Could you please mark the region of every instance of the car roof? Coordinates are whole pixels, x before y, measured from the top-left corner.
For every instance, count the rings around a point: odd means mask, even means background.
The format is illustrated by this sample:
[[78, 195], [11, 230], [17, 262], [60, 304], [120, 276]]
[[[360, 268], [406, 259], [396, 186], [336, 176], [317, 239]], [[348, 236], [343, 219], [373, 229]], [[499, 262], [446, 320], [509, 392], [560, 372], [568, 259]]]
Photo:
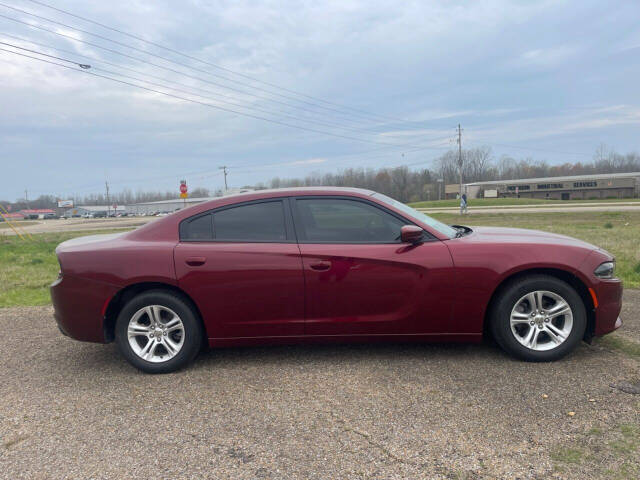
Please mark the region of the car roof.
[[282, 196], [290, 196], [322, 193], [323, 194], [348, 193], [353, 193], [368, 196], [375, 194], [374, 191], [362, 188], [350, 187], [320, 186], [307, 186], [305, 187], [292, 187], [269, 189], [265, 189], [246, 192], [238, 193], [217, 198], [214, 200], [218, 200], [221, 198], [235, 198], [245, 196], [256, 196], [263, 195], [274, 196], [271, 194], [282, 194]]

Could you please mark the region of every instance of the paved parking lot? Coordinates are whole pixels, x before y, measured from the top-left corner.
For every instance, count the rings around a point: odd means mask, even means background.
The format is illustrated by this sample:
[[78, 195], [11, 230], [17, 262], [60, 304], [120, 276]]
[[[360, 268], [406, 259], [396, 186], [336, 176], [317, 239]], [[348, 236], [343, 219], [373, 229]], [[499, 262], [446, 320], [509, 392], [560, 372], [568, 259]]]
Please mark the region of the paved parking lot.
[[[640, 378], [638, 358], [604, 344], [583, 345], [568, 359], [547, 365], [516, 362], [491, 345], [404, 345], [283, 347], [218, 350], [202, 354], [189, 370], [156, 377], [139, 373], [121, 359], [114, 345], [80, 344], [57, 333], [50, 307], [0, 309], [0, 478], [218, 478], [222, 479], [285, 478], [635, 478], [640, 460], [640, 397], [609, 386], [621, 382], [637, 382]], [[626, 291], [624, 336], [640, 342], [640, 291]]]

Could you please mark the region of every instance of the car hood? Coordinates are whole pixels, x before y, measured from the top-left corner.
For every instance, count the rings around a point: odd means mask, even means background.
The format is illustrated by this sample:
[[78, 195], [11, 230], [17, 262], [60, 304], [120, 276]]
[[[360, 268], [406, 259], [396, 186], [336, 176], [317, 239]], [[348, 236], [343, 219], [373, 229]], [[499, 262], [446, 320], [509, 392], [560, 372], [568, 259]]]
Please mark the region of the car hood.
[[460, 238], [467, 239], [467, 241], [483, 243], [502, 243], [535, 244], [561, 245], [579, 247], [591, 250], [598, 250], [599, 248], [587, 242], [567, 236], [543, 231], [516, 228], [498, 227], [472, 227], [472, 233]]

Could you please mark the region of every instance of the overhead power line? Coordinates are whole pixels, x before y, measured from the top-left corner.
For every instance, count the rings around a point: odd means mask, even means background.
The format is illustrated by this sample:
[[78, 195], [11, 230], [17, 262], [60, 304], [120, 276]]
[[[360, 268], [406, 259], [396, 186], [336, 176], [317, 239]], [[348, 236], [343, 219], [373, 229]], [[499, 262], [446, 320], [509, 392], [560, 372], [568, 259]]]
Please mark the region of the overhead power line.
[[[419, 122], [412, 122], [402, 119], [384, 116], [326, 100], [282, 87], [207, 61], [195, 57], [136, 35], [56, 7], [41, 1], [33, 0], [26, 0], [32, 3], [45, 7], [61, 13], [121, 34], [172, 53], [230, 73], [283, 91], [329, 105], [356, 112], [372, 117], [387, 121], [416, 124]], [[21, 9], [6, 4], [0, 3], [3, 7], [88, 35], [110, 42], [183, 67], [221, 78], [227, 81], [234, 82], [252, 89], [260, 90], [270, 95], [274, 95], [295, 101], [305, 103], [313, 107], [326, 109], [344, 115], [345, 112], [314, 103], [304, 101], [289, 95], [285, 95], [231, 78], [200, 69], [171, 59], [101, 35], [85, 30]], [[167, 67], [154, 64], [135, 57], [66, 35], [45, 28], [38, 25], [33, 25], [4, 15], [0, 15], [3, 18], [58, 35], [121, 55], [135, 60], [144, 62], [158, 68], [169, 70], [182, 75], [189, 76], [188, 74], [174, 70]], [[493, 145], [526, 150], [572, 155], [590, 156], [584, 153], [567, 152], [508, 144], [492, 143]], [[249, 95], [269, 101], [281, 103], [291, 108], [301, 109], [302, 107], [280, 102], [274, 99], [263, 97], [225, 85], [213, 84], [226, 89], [234, 90], [244, 95]], [[71, 62], [84, 68], [88, 65]], [[318, 114], [315, 110], [307, 109], [307, 111]], [[192, 76], [202, 82], [206, 80]], [[53, 55], [49, 58], [58, 58]], [[307, 120], [301, 120], [310, 123], [313, 123]], [[242, 105], [241, 108], [249, 108]], [[113, 73], [120, 76], [123, 74]], [[122, 66], [119, 68], [127, 68]], [[374, 142], [382, 144], [382, 142]]]
[[22, 50], [26, 51], [50, 58], [55, 59], [75, 65], [80, 67], [84, 69], [88, 69], [92, 66], [88, 64], [83, 64], [75, 61], [44, 53], [22, 47], [17, 46], [12, 44], [0, 41], [0, 45], [3, 45]]
[[156, 47], [190, 59], [253, 81], [279, 89], [290, 93], [338, 107], [366, 114], [375, 116], [381, 119], [406, 122], [406, 120], [381, 115], [333, 102], [320, 98], [312, 96], [271, 83], [256, 78], [219, 65], [211, 62], [206, 61], [155, 42], [151, 41], [139, 36], [73, 13], [38, 0], [26, 0], [32, 3], [39, 5], [92, 24], [118, 33]]
[[[230, 105], [253, 111], [253, 110], [274, 116], [274, 112], [254, 106], [248, 107], [240, 103], [227, 101], [209, 97], [198, 94], [191, 91], [178, 88], [166, 83], [166, 80], [156, 76], [125, 67], [125, 69], [133, 72], [144, 77], [148, 77], [160, 80], [165, 83], [158, 83], [147, 80], [144, 78], [139, 78], [94, 66], [93, 70], [145, 83], [162, 88], [167, 88], [171, 90], [197, 96], [212, 101]], [[324, 126], [332, 128], [339, 128], [370, 135], [375, 134], [369, 130], [342, 125], [331, 122], [326, 122], [298, 117], [281, 112], [275, 112], [279, 115], [297, 121]], [[90, 65], [81, 63], [16, 45], [9, 43], [0, 41], [0, 45], [4, 45], [10, 47], [77, 65], [85, 69], [90, 68]], [[216, 92], [211, 91], [173, 81], [170, 82], [192, 90], [200, 90], [216, 96]], [[109, 62], [104, 62], [120, 68], [123, 68]], [[432, 147], [425, 146], [425, 150]], [[77, 55], [82, 57], [89, 58], [82, 55]]]
[[[274, 99], [239, 89], [209, 80], [161, 65], [151, 62], [147, 60], [105, 47], [95, 43], [73, 37], [73, 36], [52, 30], [46, 28], [38, 25], [34, 25], [0, 14], [0, 18], [4, 18], [17, 23], [52, 34], [108, 52], [141, 63], [163, 70], [178, 74], [186, 77], [245, 95], [265, 100], [297, 109], [317, 114], [319, 113], [314, 110]], [[122, 68], [132, 70], [127, 67], [119, 66]], [[49, 46], [45, 46], [45, 48], [54, 48]], [[67, 53], [76, 53], [71, 51]]]
[[[8, 16], [0, 14], [0, 17], [26, 26], [35, 29], [66, 38], [73, 41], [87, 45], [142, 63], [152, 66], [156, 68], [163, 69], [190, 78], [247, 95], [284, 105], [301, 110], [317, 113], [319, 113], [304, 107], [297, 106], [259, 95], [241, 90], [182, 72], [171, 68], [153, 63], [143, 59], [84, 40], [59, 32], [38, 25], [34, 25]], [[480, 143], [471, 141], [467, 143], [479, 145], [480, 144], [506, 147], [524, 150], [536, 151], [568, 155], [585, 156], [589, 157], [591, 154], [551, 150], [538, 148], [491, 142], [482, 142]], [[129, 70], [134, 70], [121, 65], [117, 67]], [[31, 40], [26, 40], [22, 38], [23, 41], [29, 41], [35, 44], [39, 44]], [[16, 37], [5, 33], [4, 35], [14, 38]], [[100, 60], [104, 63], [115, 65], [103, 60]], [[40, 45], [50, 49], [51, 47], [41, 44]], [[85, 56], [76, 54], [85, 58], [93, 58]], [[56, 47], [57, 50], [62, 50]]]
[[[90, 75], [137, 88], [162, 95], [219, 110], [284, 126], [310, 132], [317, 133], [360, 142], [399, 147], [410, 146], [364, 139], [336, 133], [295, 125], [277, 120], [271, 119], [258, 115], [239, 111], [205, 102], [158, 90], [115, 78], [105, 75], [99, 74], [83, 69], [79, 70], [64, 64], [51, 61], [6, 49], [0, 48], [1, 51], [62, 67], [70, 70], [84, 73]], [[433, 147], [420, 146], [419, 148], [429, 149]]]
[[[107, 52], [164, 70], [225, 89], [237, 92], [242, 95], [246, 95], [314, 114], [319, 116], [323, 114], [307, 107], [292, 104], [246, 91], [200, 77], [191, 75], [187, 73], [154, 63], [147, 60], [99, 45], [85, 40], [79, 39], [67, 34], [49, 29], [38, 25], [33, 25], [29, 23], [0, 14], [0, 18], [4, 18], [11, 21], [74, 41], [100, 49]], [[34, 44], [68, 53], [85, 58], [89, 58], [93, 60], [98, 60], [94, 57], [91, 57], [48, 45], [41, 44], [32, 40], [14, 36], [9, 34], [3, 34], [6, 36], [23, 40]], [[100, 62], [138, 73], [140, 72], [125, 66], [112, 63], [105, 60], [99, 60]], [[234, 98], [226, 93], [211, 92], [207, 91], [213, 94]], [[354, 127], [347, 126], [331, 122], [337, 126], [348, 129], [354, 129]], [[372, 134], [375, 133], [365, 128], [358, 128], [357, 130]], [[346, 118], [347, 121], [353, 122], [359, 125], [363, 122]], [[399, 135], [387, 134], [387, 136], [395, 137], [399, 137]], [[188, 86], [188, 88], [192, 88], [204, 90], [198, 87]], [[148, 74], [143, 74], [153, 78], [155, 76]]]
[[[88, 35], [144, 54], [153, 57], [158, 58], [170, 63], [220, 78], [254, 89], [261, 91], [283, 98], [290, 99], [319, 108], [340, 113], [344, 113], [338, 109], [293, 97], [289, 95], [276, 92], [244, 82], [192, 66], [161, 55], [155, 54], [146, 50], [130, 45], [126, 43], [111, 39], [105, 36], [75, 27], [71, 25], [18, 8], [0, 2], [0, 6], [42, 20]], [[356, 114], [352, 113], [351, 115], [355, 115], [366, 118], [363, 114]], [[25, 22], [19, 22], [29, 25], [31, 25]], [[10, 17], [2, 16], [14, 20]]]

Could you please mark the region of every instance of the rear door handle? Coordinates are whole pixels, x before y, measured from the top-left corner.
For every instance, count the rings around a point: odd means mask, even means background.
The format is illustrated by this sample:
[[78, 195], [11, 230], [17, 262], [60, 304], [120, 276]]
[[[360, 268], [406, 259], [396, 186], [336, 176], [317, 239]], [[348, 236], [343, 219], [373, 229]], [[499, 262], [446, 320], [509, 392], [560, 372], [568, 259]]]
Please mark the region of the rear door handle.
[[188, 257], [185, 259], [185, 263], [190, 266], [199, 266], [203, 265], [206, 261], [206, 257]]
[[325, 271], [330, 269], [331, 267], [331, 263], [329, 262], [318, 262], [310, 264], [310, 268], [316, 271]]

